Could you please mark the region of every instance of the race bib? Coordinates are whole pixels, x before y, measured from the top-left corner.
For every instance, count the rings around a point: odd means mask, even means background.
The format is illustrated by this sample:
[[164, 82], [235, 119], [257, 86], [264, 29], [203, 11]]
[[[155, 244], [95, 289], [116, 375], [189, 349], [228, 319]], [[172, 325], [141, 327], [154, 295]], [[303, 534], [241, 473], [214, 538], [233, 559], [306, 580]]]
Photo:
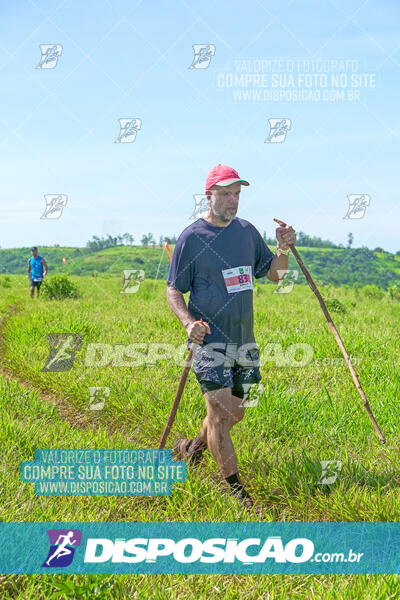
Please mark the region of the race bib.
[[241, 291], [249, 289], [253, 289], [252, 274], [252, 266], [240, 266], [229, 269], [222, 270], [223, 276], [228, 293], [232, 293]]
[[42, 278], [33, 278], [33, 281], [37, 282], [42, 281]]

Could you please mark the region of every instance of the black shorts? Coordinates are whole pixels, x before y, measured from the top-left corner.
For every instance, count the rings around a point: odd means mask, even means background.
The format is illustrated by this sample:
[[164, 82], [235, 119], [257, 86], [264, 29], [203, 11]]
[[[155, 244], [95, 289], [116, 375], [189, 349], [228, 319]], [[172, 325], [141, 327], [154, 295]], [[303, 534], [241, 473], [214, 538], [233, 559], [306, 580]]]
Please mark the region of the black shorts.
[[[214, 348], [212, 354], [205, 344], [205, 346], [198, 346], [197, 350], [193, 358], [192, 368], [200, 385], [202, 393], [228, 387], [232, 388], [232, 394], [242, 399], [247, 399], [250, 393], [251, 385], [258, 384], [261, 380], [261, 376], [259, 368], [259, 349], [255, 345], [246, 352], [245, 360], [229, 358], [227, 354], [222, 350]], [[215, 356], [220, 357], [220, 360], [215, 360]]]
[[[247, 400], [249, 396], [251, 387], [252, 384], [244, 384], [236, 383], [232, 388], [232, 393], [233, 395], [242, 399]], [[221, 389], [225, 387], [231, 387], [229, 386], [222, 386], [211, 381], [205, 380], [201, 380], [203, 381], [199, 381], [201, 390], [203, 394], [206, 392]]]
[[40, 289], [40, 288], [42, 281], [38, 281], [30, 280], [30, 287], [35, 287], [39, 289]]

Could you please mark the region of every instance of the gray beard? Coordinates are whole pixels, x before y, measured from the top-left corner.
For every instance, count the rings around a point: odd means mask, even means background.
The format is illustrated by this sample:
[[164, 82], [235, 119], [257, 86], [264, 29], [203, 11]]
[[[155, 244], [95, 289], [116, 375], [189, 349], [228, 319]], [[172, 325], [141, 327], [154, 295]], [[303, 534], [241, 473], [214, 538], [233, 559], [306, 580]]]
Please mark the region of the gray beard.
[[211, 206], [210, 208], [210, 212], [218, 219], [223, 222], [227, 222], [231, 221], [233, 217], [230, 216], [228, 211], [221, 213], [215, 211], [214, 207]]
[[225, 214], [217, 215], [216, 215], [219, 220], [223, 222], [229, 222], [231, 219], [230, 215], [229, 217], [224, 213]]

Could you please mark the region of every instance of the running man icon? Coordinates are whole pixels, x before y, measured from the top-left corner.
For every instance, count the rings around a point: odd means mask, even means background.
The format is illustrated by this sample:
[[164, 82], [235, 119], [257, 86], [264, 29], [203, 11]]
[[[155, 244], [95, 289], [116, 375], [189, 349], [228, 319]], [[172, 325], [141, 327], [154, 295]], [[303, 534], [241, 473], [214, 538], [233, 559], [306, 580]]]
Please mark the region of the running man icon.
[[64, 567], [70, 565], [72, 562], [75, 550], [75, 546], [80, 546], [82, 535], [80, 530], [49, 530], [47, 531], [50, 541], [50, 548], [46, 559], [42, 566], [43, 567]]
[[[67, 547], [67, 543], [72, 545], [77, 542], [73, 539], [73, 531], [69, 531], [67, 535], [60, 535], [55, 543], [58, 544], [56, 551], [50, 556], [46, 562], [47, 565], [50, 565], [50, 562], [57, 556], [61, 558], [62, 556], [71, 554], [73, 552]], [[60, 545], [60, 539], [63, 539], [63, 543], [62, 541]]]

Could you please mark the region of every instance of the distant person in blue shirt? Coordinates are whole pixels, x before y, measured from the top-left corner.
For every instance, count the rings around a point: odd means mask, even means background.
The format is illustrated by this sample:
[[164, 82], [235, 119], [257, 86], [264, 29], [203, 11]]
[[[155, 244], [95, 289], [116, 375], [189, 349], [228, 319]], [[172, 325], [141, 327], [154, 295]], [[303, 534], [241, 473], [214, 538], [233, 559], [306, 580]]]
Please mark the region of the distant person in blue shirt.
[[[296, 242], [296, 234], [291, 226], [276, 228], [277, 247], [275, 256], [267, 246], [257, 229], [249, 221], [236, 217], [241, 185], [249, 186], [232, 167], [220, 164], [209, 171], [205, 189], [209, 204], [207, 217], [198, 219], [183, 230], [176, 243], [167, 279], [167, 302], [187, 332], [189, 348], [193, 342], [199, 344], [194, 354], [192, 367], [206, 401], [207, 414], [197, 438], [191, 439], [177, 438], [173, 450], [177, 458], [197, 465], [205, 448], [209, 449], [231, 493], [248, 509], [255, 505], [239, 478], [237, 460], [229, 430], [244, 417], [244, 401], [248, 398], [251, 386], [261, 380], [259, 365], [259, 349], [255, 341], [253, 329], [253, 279], [265, 276], [271, 281], [278, 282], [281, 278], [278, 272], [287, 270], [288, 264], [289, 245]], [[188, 307], [182, 295], [190, 290]]]
[[37, 247], [31, 247], [31, 256], [28, 260], [28, 272], [30, 284], [30, 297], [33, 298], [34, 296], [34, 290], [36, 287], [37, 293], [37, 297], [39, 297], [40, 287], [43, 279], [47, 274], [48, 266], [44, 258], [39, 255]]

